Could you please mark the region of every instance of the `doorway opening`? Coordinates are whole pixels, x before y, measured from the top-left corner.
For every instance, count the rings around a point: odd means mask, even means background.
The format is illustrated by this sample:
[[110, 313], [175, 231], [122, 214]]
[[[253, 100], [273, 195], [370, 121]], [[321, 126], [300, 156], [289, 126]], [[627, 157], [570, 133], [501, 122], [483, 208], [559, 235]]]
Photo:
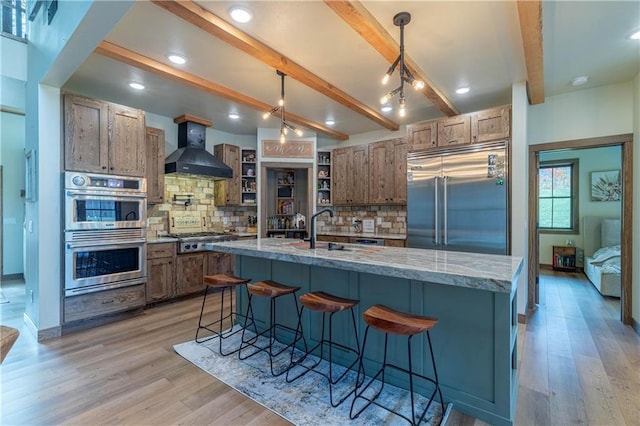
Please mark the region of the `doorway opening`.
[[631, 324], [631, 278], [632, 266], [631, 251], [632, 245], [631, 232], [624, 231], [632, 229], [632, 188], [631, 179], [633, 175], [632, 156], [632, 134], [593, 138], [543, 144], [529, 146], [529, 228], [531, 233], [529, 239], [529, 261], [527, 305], [529, 310], [534, 309], [539, 302], [540, 248], [539, 217], [539, 180], [540, 154], [560, 150], [578, 150], [591, 148], [617, 146], [621, 148], [621, 157], [620, 180], [622, 184], [622, 198], [620, 204], [620, 239], [621, 259], [620, 318], [624, 324]]

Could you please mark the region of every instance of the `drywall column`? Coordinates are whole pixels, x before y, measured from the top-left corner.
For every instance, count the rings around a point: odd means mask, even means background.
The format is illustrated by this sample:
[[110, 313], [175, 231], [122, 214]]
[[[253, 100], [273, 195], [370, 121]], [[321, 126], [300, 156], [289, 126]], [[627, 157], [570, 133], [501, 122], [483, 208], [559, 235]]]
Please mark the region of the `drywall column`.
[[517, 308], [518, 314], [526, 315], [528, 288], [527, 282], [528, 272], [528, 241], [529, 237], [528, 220], [528, 160], [527, 126], [528, 104], [526, 82], [520, 82], [512, 85], [512, 111], [511, 130], [512, 134], [510, 160], [512, 166], [511, 173], [511, 255], [522, 257], [523, 261], [523, 269], [518, 280], [518, 293]]
[[[633, 167], [634, 171], [633, 182], [633, 230], [632, 251], [633, 259], [639, 259], [640, 253], [640, 73], [638, 73], [633, 82], [633, 130], [634, 134], [633, 159]], [[632, 272], [632, 324], [636, 332], [640, 334], [640, 269], [637, 262], [631, 262], [635, 265]]]

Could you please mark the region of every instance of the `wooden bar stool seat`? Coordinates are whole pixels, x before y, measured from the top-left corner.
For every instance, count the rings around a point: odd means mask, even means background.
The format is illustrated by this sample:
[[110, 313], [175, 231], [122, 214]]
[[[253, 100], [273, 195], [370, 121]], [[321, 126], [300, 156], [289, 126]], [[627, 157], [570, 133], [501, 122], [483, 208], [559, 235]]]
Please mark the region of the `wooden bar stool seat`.
[[[239, 317], [244, 319], [244, 326], [246, 326], [247, 320], [245, 315], [234, 311], [233, 300], [235, 287], [249, 283], [251, 279], [237, 277], [232, 275], [225, 274], [205, 275], [203, 281], [206, 285], [195, 340], [198, 343], [202, 343], [217, 337], [219, 340], [218, 345], [219, 353], [225, 357], [239, 351], [240, 345], [234, 348], [230, 351], [224, 351], [222, 345], [223, 340], [228, 338], [243, 330], [243, 328], [239, 328], [233, 329], [234, 323]], [[207, 298], [212, 292], [221, 292], [221, 296], [219, 308], [220, 312], [219, 318], [212, 322], [203, 324], [203, 318], [205, 315], [205, 310]], [[229, 304], [229, 311], [225, 314], [225, 294], [228, 294]], [[205, 337], [201, 337], [201, 333], [206, 333]], [[224, 331], [223, 326], [228, 326]], [[228, 324], [225, 320], [229, 320]]]
[[19, 336], [19, 332], [16, 328], [0, 325], [0, 364], [1, 364]]
[[[283, 296], [292, 295], [295, 303], [296, 311], [299, 317], [300, 310], [295, 293], [301, 288], [294, 286], [288, 286], [272, 280], [266, 280], [253, 283], [247, 285], [247, 289], [249, 298], [245, 317], [249, 323], [245, 323], [243, 330], [240, 349], [238, 355], [240, 360], [244, 360], [253, 356], [261, 352], [266, 352], [269, 357], [271, 375], [278, 376], [283, 374], [290, 368], [290, 361], [286, 367], [277, 372], [274, 369], [274, 359], [290, 348], [293, 348], [300, 338], [295, 334], [293, 341], [274, 351], [274, 344], [276, 341], [276, 332], [279, 330], [286, 330], [295, 333], [296, 330], [288, 326], [277, 322], [277, 308], [276, 301]], [[260, 333], [257, 332], [257, 328], [253, 311], [253, 297], [265, 297], [269, 299], [270, 308], [269, 321], [268, 327]], [[250, 323], [256, 332], [255, 336], [245, 339], [245, 332]], [[269, 341], [263, 345], [258, 344], [258, 338], [266, 335]], [[247, 355], [242, 353], [251, 346], [254, 350]], [[306, 340], [304, 344], [306, 350]]]
[[[444, 417], [445, 408], [439, 383], [434, 355], [429, 332], [439, 322], [435, 317], [423, 316], [399, 311], [383, 305], [375, 305], [364, 311], [363, 318], [367, 325], [365, 331], [360, 360], [359, 374], [362, 369], [364, 375], [363, 360], [367, 339], [370, 327], [384, 334], [384, 353], [381, 367], [363, 387], [357, 387], [350, 411], [350, 419], [356, 419], [371, 403], [403, 418], [413, 425], [419, 425], [438, 393], [442, 411]], [[411, 400], [411, 418], [391, 407], [386, 406], [375, 400], [381, 395], [385, 383], [385, 371], [389, 368], [406, 373], [409, 377], [409, 388]], [[411, 342], [413, 337], [422, 333], [426, 334], [433, 371], [433, 378], [413, 372]], [[407, 336], [407, 367], [387, 363], [388, 338], [390, 334]], [[419, 417], [416, 417], [416, 408], [414, 392], [414, 378], [419, 378], [434, 385], [428, 402]], [[366, 390], [380, 377], [381, 379], [381, 388], [372, 396], [364, 396]], [[361, 399], [367, 402], [361, 407], [356, 410], [356, 403]]]
[[[329, 382], [329, 393], [331, 405], [336, 407], [346, 400], [349, 396], [355, 392], [356, 384], [340, 397], [334, 401], [333, 386], [346, 377], [347, 373], [360, 361], [360, 351], [354, 308], [359, 302], [358, 300], [344, 298], [323, 292], [318, 291], [305, 294], [299, 297], [302, 305], [299, 316], [296, 337], [304, 335], [302, 327], [302, 315], [304, 308], [318, 312], [322, 312], [322, 328], [319, 342], [310, 349], [306, 350], [302, 356], [294, 361], [295, 348], [292, 348], [291, 357], [291, 366], [286, 375], [287, 382], [292, 382], [312, 371], [325, 377]], [[350, 347], [334, 341], [333, 336], [333, 314], [347, 310], [350, 310], [353, 327], [353, 346]], [[339, 348], [346, 354], [353, 356], [353, 360], [343, 372], [337, 375], [333, 374], [333, 356], [334, 348]], [[328, 357], [329, 369], [328, 373], [317, 368], [325, 358], [325, 347], [328, 347]], [[318, 360], [311, 365], [304, 364], [305, 359], [318, 351]], [[326, 314], [329, 314], [328, 338], [325, 337]], [[303, 371], [293, 376], [293, 371], [299, 369]], [[361, 379], [359, 374], [356, 379]], [[365, 374], [362, 374], [362, 382]]]

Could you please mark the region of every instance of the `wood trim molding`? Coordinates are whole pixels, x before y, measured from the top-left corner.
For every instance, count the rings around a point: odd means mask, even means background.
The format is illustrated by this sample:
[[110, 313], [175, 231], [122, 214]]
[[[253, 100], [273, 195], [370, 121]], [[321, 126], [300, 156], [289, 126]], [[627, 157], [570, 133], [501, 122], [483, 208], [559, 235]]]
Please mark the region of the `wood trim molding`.
[[153, 3], [199, 28], [272, 67], [283, 72], [291, 77], [346, 107], [376, 122], [389, 130], [395, 131], [399, 130], [399, 124], [386, 117], [379, 112], [363, 103], [306, 69], [289, 58], [240, 30], [219, 17], [191, 1], [163, 1], [153, 0]]
[[628, 134], [599, 137], [533, 145], [529, 145], [529, 229], [528, 248], [529, 252], [528, 297], [528, 307], [532, 308], [538, 302], [534, 300], [538, 293], [536, 279], [538, 277], [537, 268], [539, 261], [537, 227], [536, 223], [538, 207], [537, 196], [536, 161], [539, 152], [557, 149], [579, 149], [621, 145], [621, 168], [623, 188], [621, 211], [621, 223], [622, 227], [621, 236], [621, 308], [620, 317], [622, 322], [627, 325], [632, 324], [632, 276], [633, 256], [632, 237], [633, 221], [633, 134]]
[[[395, 40], [359, 1], [343, 1], [325, 0], [325, 4], [330, 8], [387, 60], [392, 64], [399, 54], [399, 45]], [[405, 63], [411, 72], [416, 78], [425, 82], [425, 87], [422, 92], [439, 110], [449, 117], [459, 115], [460, 113], [419, 66], [405, 52]]]
[[[95, 49], [96, 53], [180, 83], [242, 104], [260, 111], [267, 111], [273, 107], [271, 105], [189, 73], [177, 69], [112, 43], [104, 41]], [[346, 140], [350, 138], [347, 134], [333, 130], [323, 125], [294, 114], [287, 112], [287, 120], [305, 127], [328, 135], [339, 140]]]
[[542, 5], [541, 0], [518, 0], [517, 4], [526, 66], [527, 72], [527, 83], [529, 103], [533, 105], [543, 103], [545, 99], [544, 86], [543, 45], [542, 22]]

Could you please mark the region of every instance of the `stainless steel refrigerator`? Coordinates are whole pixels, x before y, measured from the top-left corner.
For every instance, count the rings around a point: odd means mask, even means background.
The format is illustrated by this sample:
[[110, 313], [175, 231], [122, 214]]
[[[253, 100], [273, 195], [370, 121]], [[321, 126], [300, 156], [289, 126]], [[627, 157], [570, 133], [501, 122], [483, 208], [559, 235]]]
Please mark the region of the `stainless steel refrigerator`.
[[427, 151], [408, 154], [407, 177], [407, 247], [495, 254], [509, 254], [509, 227], [508, 150], [506, 142], [478, 144], [438, 152]]

